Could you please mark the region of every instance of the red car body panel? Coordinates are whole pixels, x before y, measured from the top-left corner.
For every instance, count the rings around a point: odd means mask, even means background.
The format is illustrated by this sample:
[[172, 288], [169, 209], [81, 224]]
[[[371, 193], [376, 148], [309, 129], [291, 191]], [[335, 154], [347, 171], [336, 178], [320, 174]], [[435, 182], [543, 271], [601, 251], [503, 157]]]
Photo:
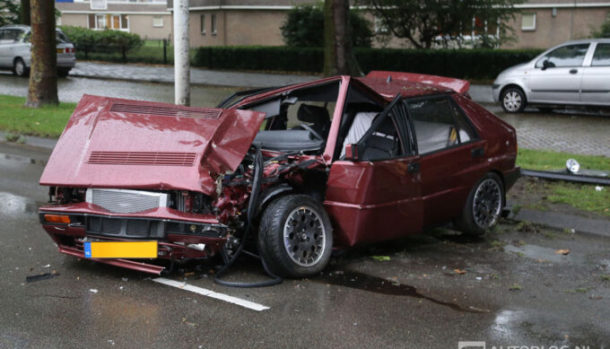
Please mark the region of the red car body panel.
[[[51, 156], [40, 181], [42, 185], [58, 187], [135, 189], [155, 191], [174, 191], [203, 193], [213, 198], [214, 212], [200, 213], [184, 212], [167, 206], [135, 213], [116, 213], [86, 202], [48, 205], [40, 208], [40, 214], [58, 214], [79, 217], [97, 216], [112, 219], [145, 219], [190, 225], [226, 226], [242, 214], [249, 196], [248, 184], [219, 188], [226, 171], [233, 172], [244, 159], [264, 119], [264, 113], [247, 110], [248, 106], [289, 94], [296, 90], [334, 82], [340, 83], [336, 102], [324, 148], [320, 153], [291, 155], [287, 158], [295, 164], [308, 162], [307, 166], [284, 177], [296, 185], [301, 184], [303, 171], [316, 169], [326, 173], [323, 204], [332, 222], [335, 246], [351, 246], [361, 243], [387, 240], [419, 232], [426, 227], [449, 221], [460, 213], [473, 186], [488, 172], [498, 173], [507, 190], [513, 184], [519, 170], [515, 165], [517, 144], [515, 129], [467, 98], [468, 81], [418, 74], [376, 71], [362, 78], [336, 77], [289, 86], [248, 96], [226, 109], [189, 108], [160, 103], [132, 101], [85, 95], [77, 107]], [[405, 98], [435, 96], [451, 98], [467, 117], [477, 136], [471, 141], [430, 153], [377, 161], [337, 160], [337, 148], [349, 91], [355, 85], [383, 107], [399, 95]], [[185, 233], [170, 232], [159, 242], [160, 258], [175, 259], [201, 258], [219, 251], [228, 238], [224, 236], [204, 236]], [[59, 246], [61, 252], [83, 258], [82, 241], [88, 237], [85, 226], [48, 224], [41, 218], [44, 228]], [[113, 265], [159, 274], [163, 267], [122, 259], [98, 260]], [[283, 165], [268, 164], [264, 172], [268, 180], [263, 189], [273, 189], [272, 178]], [[206, 244], [206, 251], [187, 249], [186, 244]], [[266, 150], [266, 158], [277, 156], [277, 152]], [[105, 237], [109, 240], [121, 240], [116, 237]], [[410, 171], [415, 164], [418, 170]]]
[[410, 82], [426, 84], [436, 88], [443, 87], [454, 91], [459, 94], [466, 94], [470, 87], [470, 83], [465, 80], [433, 75], [400, 72], [382, 71], [371, 71], [366, 77], [377, 81], [385, 79], [387, 81], [388, 77], [393, 80], [400, 80]]
[[128, 188], [166, 190], [173, 189], [199, 191], [210, 195], [215, 189], [215, 179], [211, 174], [235, 170], [250, 146], [264, 118], [264, 114], [242, 110], [223, 111], [219, 109], [187, 108], [161, 103], [137, 101], [86, 95], [80, 101], [52, 153], [41, 177], [40, 184], [50, 186]]

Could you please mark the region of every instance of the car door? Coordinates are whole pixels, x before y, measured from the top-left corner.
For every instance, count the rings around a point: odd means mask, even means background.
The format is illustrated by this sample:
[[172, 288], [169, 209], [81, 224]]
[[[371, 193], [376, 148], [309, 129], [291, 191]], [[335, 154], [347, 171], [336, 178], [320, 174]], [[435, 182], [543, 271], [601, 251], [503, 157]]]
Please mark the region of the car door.
[[585, 104], [596, 105], [610, 105], [610, 42], [598, 42], [595, 47], [590, 63], [583, 68], [583, 71], [581, 98], [581, 102]]
[[589, 47], [590, 43], [580, 43], [561, 46], [553, 50], [538, 60], [535, 65], [535, 69], [531, 70], [526, 78], [527, 87], [530, 91], [529, 98], [529, 102], [538, 103], [543, 103], [578, 104], [580, 101], [580, 89], [583, 72], [583, 63]]
[[409, 99], [406, 103], [420, 160], [421, 192], [423, 208], [423, 226], [430, 226], [445, 222], [459, 215], [463, 208], [469, 192], [477, 180], [482, 177], [486, 170], [484, 158], [486, 147], [486, 141], [480, 139], [464, 113], [451, 97], [446, 95]]
[[409, 136], [406, 110], [403, 102], [398, 96], [393, 102], [373, 119], [370, 127], [355, 147], [358, 154], [357, 159], [335, 161], [330, 168], [324, 205], [332, 220], [335, 231], [336, 242], [341, 245], [351, 246], [357, 243], [386, 240], [421, 231], [422, 223], [422, 210], [420, 190], [419, 158], [413, 152], [413, 143]]

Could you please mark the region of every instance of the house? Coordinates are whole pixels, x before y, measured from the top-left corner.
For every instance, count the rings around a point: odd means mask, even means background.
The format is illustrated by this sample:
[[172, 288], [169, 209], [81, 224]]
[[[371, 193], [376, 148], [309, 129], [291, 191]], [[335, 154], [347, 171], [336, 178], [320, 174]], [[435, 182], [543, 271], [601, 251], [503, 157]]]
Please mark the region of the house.
[[144, 39], [162, 39], [171, 37], [172, 15], [168, 10], [166, 0], [56, 0], [56, 9], [60, 11], [61, 15], [58, 19], [58, 25], [78, 26], [98, 30], [111, 29], [124, 31], [137, 34]]
[[505, 46], [509, 48], [546, 48], [570, 40], [590, 37], [593, 32], [600, 29], [605, 20], [610, 20], [610, 2], [599, 0], [588, 0], [584, 1], [570, 0], [530, 0], [523, 4], [515, 5], [520, 11], [510, 25], [514, 30], [516, 41]]
[[[190, 39], [192, 47], [205, 46], [263, 45], [273, 46], [284, 45], [280, 29], [286, 18], [287, 12], [295, 6], [307, 4], [315, 4], [320, 2], [313, 0], [190, 0]], [[524, 3], [515, 6], [520, 10], [510, 24], [514, 31], [515, 41], [505, 44], [505, 48], [546, 48], [568, 40], [589, 37], [593, 31], [598, 30], [604, 21], [610, 14], [610, 2], [599, 0], [529, 0]], [[394, 38], [383, 45], [391, 47], [410, 47], [406, 41]], [[168, 10], [172, 10], [173, 0], [168, 0]], [[371, 22], [377, 24], [371, 15], [367, 15]]]

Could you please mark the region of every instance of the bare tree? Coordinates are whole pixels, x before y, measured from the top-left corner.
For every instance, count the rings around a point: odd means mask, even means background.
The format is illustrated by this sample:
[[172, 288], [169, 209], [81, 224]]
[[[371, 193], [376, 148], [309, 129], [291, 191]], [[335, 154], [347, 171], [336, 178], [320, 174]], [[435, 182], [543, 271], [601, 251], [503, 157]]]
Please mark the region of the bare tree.
[[354, 55], [352, 48], [351, 31], [349, 23], [349, 0], [325, 0], [324, 7], [324, 74], [328, 76], [337, 74], [350, 75], [360, 75], [362, 74]]
[[26, 106], [30, 107], [37, 108], [43, 105], [58, 105], [57, 82], [57, 73], [56, 66], [57, 62], [56, 45], [56, 34], [54, 10], [54, 1], [44, 0], [31, 0], [31, 21], [32, 33], [31, 37], [32, 49], [31, 69], [30, 74], [28, 94]]

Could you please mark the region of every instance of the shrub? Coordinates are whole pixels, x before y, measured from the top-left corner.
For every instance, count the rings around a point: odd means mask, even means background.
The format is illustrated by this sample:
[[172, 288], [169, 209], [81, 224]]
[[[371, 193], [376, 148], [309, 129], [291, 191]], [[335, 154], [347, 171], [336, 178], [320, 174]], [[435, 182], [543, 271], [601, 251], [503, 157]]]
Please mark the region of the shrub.
[[96, 31], [91, 29], [72, 26], [62, 26], [61, 29], [76, 46], [77, 48], [86, 50], [90, 52], [128, 52], [140, 48], [143, 44], [143, 40], [136, 34], [113, 30]]
[[[289, 11], [286, 21], [280, 29], [285, 42], [287, 46], [296, 47], [322, 47], [324, 43], [324, 13], [320, 6], [304, 5], [306, 6], [298, 6]], [[356, 11], [350, 11], [350, 21], [352, 29], [352, 42], [354, 47], [370, 47], [373, 35], [370, 27], [370, 23]]]
[[[355, 55], [364, 72], [372, 70], [388, 70], [430, 74], [473, 79], [489, 79], [494, 78], [503, 70], [513, 65], [531, 60], [542, 51], [538, 50], [504, 50], [482, 49], [440, 50], [393, 49], [355, 48]], [[323, 50], [319, 48], [271, 47], [201, 47], [197, 49], [192, 65], [216, 69], [234, 69], [257, 70], [286, 71], [298, 71], [312, 73], [318, 73], [322, 71], [323, 63]]]

